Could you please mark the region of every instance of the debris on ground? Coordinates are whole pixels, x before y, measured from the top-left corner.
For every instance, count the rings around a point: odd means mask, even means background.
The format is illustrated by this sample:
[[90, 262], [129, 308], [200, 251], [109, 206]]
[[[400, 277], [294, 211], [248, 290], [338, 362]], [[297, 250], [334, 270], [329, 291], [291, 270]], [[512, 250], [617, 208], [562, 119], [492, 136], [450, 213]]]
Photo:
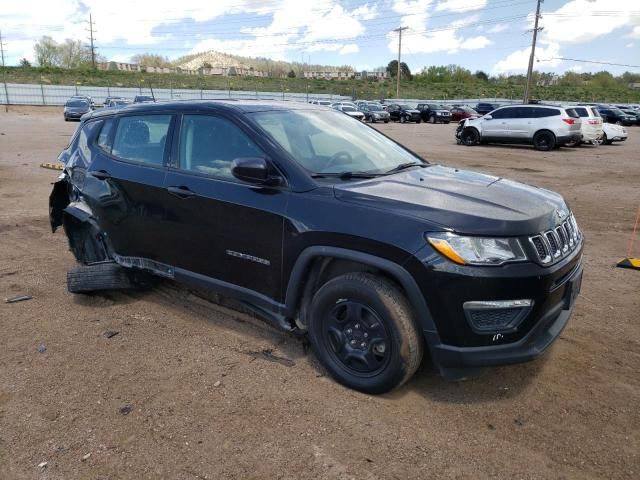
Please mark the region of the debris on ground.
[[132, 412], [133, 408], [133, 406], [129, 404], [125, 404], [121, 406], [120, 405], [119, 412], [122, 415], [127, 415]]
[[119, 331], [107, 331], [103, 333], [103, 336], [108, 339], [109, 339], [119, 334]]
[[37, 352], [41, 353], [45, 353], [47, 351], [47, 347], [43, 344], [40, 344], [37, 348]]
[[260, 358], [277, 363], [279, 363], [285, 366], [290, 367], [295, 365], [294, 361], [285, 357], [276, 356], [271, 349], [265, 349], [257, 353], [256, 351], [245, 352], [249, 355], [255, 358]]
[[23, 301], [31, 300], [33, 298], [32, 295], [28, 294], [21, 294], [23, 295], [19, 295], [9, 298], [5, 298], [5, 303], [15, 303]]
[[39, 464], [38, 465], [39, 468], [43, 469], [47, 467], [48, 463], [49, 462], [44, 461]]
[[221, 385], [221, 381], [217, 381], [212, 385], [215, 387], [219, 387]]
[[85, 454], [82, 458], [82, 460], [83, 462], [89, 459], [91, 455], [91, 453], [89, 453]]

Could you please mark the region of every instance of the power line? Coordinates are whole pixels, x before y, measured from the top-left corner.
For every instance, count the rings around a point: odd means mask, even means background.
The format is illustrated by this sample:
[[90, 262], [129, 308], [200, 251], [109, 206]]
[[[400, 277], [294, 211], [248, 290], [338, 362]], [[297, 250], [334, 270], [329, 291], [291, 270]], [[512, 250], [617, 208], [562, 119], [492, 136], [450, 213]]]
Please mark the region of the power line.
[[587, 60], [577, 59], [562, 57], [553, 57], [549, 59], [541, 59], [543, 60], [538, 59], [538, 61], [557, 60], [569, 61], [585, 63], [596, 64], [615, 66], [627, 67], [632, 68], [640, 68], [640, 65], [635, 65], [625, 64], [606, 62]]

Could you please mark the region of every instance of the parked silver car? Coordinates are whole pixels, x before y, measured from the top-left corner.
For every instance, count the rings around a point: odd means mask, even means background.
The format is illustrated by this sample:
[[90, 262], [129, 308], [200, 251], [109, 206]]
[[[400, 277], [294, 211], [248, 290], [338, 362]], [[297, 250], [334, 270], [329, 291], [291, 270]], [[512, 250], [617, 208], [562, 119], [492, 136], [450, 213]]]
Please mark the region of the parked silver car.
[[548, 105], [511, 105], [501, 107], [477, 119], [465, 119], [460, 122], [455, 134], [460, 143], [469, 146], [486, 143], [531, 144], [538, 150], [547, 151], [559, 146], [578, 143], [582, 141], [581, 120], [575, 109]]

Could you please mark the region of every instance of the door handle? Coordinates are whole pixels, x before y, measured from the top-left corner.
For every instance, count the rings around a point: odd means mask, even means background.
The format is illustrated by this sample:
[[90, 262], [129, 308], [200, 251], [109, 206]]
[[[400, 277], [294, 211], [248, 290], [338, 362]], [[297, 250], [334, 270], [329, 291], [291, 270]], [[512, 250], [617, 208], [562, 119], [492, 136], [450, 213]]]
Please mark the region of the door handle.
[[169, 193], [183, 199], [195, 196], [195, 192], [191, 191], [188, 187], [184, 186], [169, 186], [167, 189]]
[[90, 174], [94, 177], [101, 180], [105, 180], [111, 178], [111, 174], [105, 170], [97, 170], [95, 171], [91, 171]]

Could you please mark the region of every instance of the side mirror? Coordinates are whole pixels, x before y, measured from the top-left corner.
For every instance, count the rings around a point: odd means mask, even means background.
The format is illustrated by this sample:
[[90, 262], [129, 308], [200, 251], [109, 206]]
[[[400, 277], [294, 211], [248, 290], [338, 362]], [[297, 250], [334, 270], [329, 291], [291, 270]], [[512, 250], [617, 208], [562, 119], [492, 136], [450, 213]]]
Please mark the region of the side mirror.
[[265, 158], [257, 157], [246, 157], [244, 158], [236, 158], [232, 163], [231, 172], [233, 176], [241, 180], [251, 183], [265, 185], [279, 185], [281, 178], [270, 174], [272, 173], [268, 162]]
[[487, 114], [483, 117], [487, 120], [492, 120], [493, 118], [491, 114]]

